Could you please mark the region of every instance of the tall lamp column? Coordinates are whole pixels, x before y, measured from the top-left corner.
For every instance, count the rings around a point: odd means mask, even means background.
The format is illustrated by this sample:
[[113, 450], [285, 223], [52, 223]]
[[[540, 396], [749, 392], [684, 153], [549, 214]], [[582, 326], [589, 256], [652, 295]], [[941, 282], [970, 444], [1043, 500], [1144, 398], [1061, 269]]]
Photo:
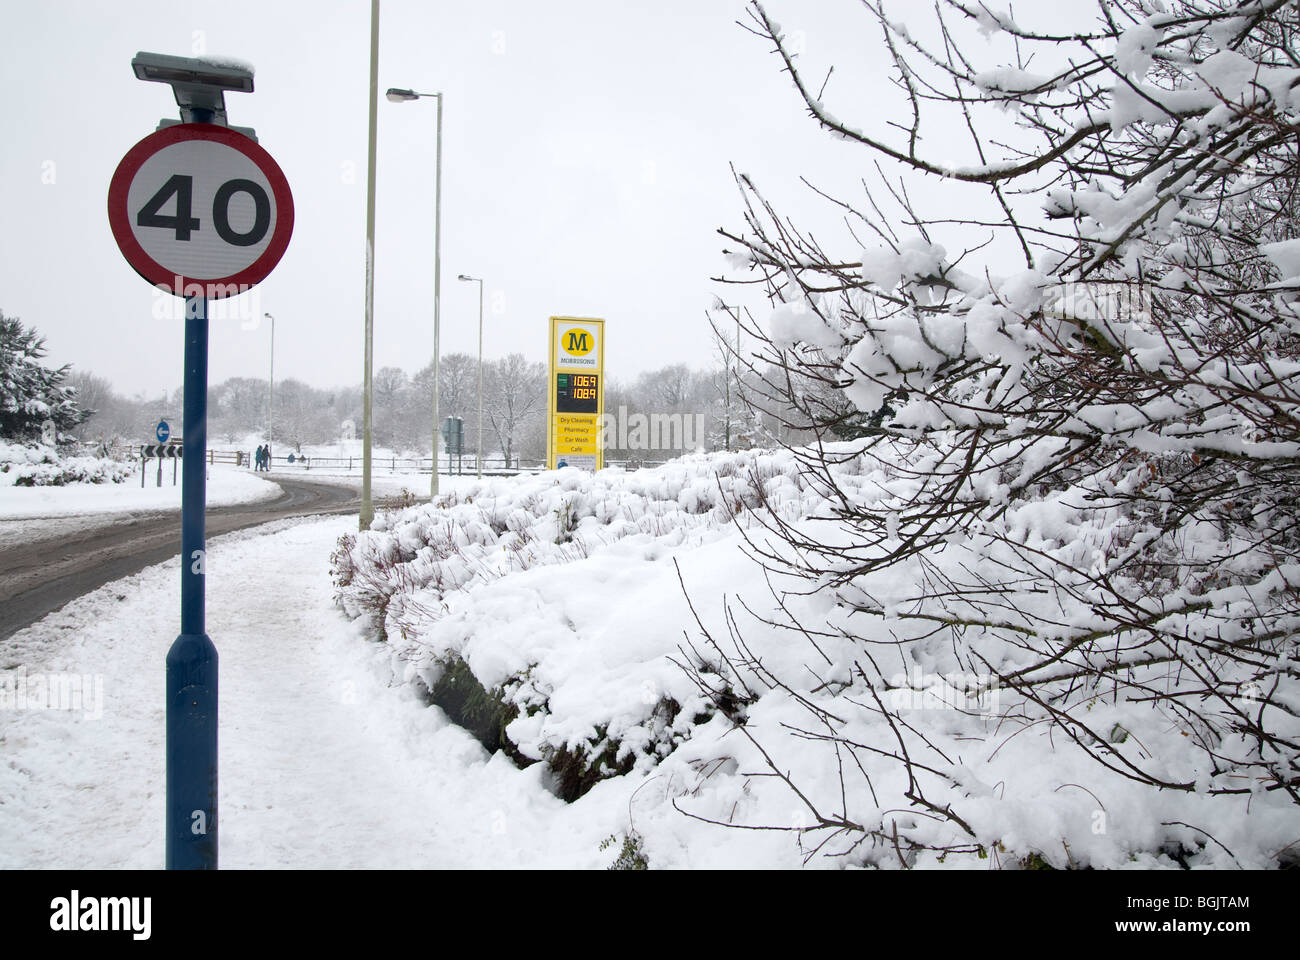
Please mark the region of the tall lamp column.
[[436, 499], [439, 493], [438, 474], [438, 452], [439, 420], [438, 399], [440, 343], [440, 215], [443, 93], [439, 92], [430, 94], [422, 94], [409, 89], [390, 88], [385, 95], [390, 101], [399, 103], [424, 98], [435, 98], [437, 102], [436, 164], [435, 181], [435, 243], [434, 266], [434, 331], [432, 433], [432, 460], [431, 499]]
[[[479, 347], [478, 370], [478, 418], [476, 451], [477, 471], [478, 478], [482, 479], [482, 405], [483, 383], [483, 279], [461, 274], [457, 277], [460, 281], [478, 282], [479, 286]], [[506, 464], [507, 470], [510, 464]]]

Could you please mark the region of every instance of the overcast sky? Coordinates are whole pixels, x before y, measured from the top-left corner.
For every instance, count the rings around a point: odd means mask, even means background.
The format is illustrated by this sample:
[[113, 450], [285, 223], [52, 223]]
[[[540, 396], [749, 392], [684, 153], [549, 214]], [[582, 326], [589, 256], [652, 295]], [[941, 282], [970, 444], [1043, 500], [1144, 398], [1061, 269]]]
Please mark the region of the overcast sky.
[[[741, 228], [741, 207], [728, 164], [752, 175], [771, 197], [806, 223], [833, 223], [798, 178], [850, 195], [874, 158], [817, 130], [766, 43], [741, 29], [745, 0], [501, 0], [477, 3], [383, 0], [381, 20], [375, 362], [415, 371], [432, 357], [433, 215], [436, 101], [390, 104], [381, 93], [391, 85], [444, 94], [442, 293], [443, 352], [477, 350], [478, 286], [455, 280], [464, 272], [486, 278], [485, 354], [494, 358], [516, 350], [543, 361], [550, 314], [606, 318], [607, 370], [620, 379], [672, 362], [709, 366], [711, 341], [704, 315], [716, 295], [739, 296], [709, 281], [726, 269], [717, 227]], [[0, 309], [33, 325], [46, 337], [51, 360], [107, 376], [122, 393], [154, 396], [181, 384], [182, 325], [155, 316], [155, 294], [118, 253], [105, 216], [107, 184], [122, 154], [177, 110], [168, 87], [135, 80], [128, 62], [137, 51], [236, 56], [256, 66], [256, 93], [226, 95], [231, 124], [251, 126], [285, 172], [295, 196], [295, 234], [279, 267], [254, 293], [231, 302], [237, 316], [212, 322], [211, 380], [268, 373], [270, 326], [249, 321], [267, 310], [276, 316], [275, 378], [295, 377], [320, 386], [360, 383], [362, 369], [369, 4], [366, 0], [126, 0], [114, 3], [53, 1], [0, 5], [0, 110], [6, 137], [0, 156]], [[836, 64], [827, 99], [834, 113], [863, 127], [884, 122], [886, 75], [875, 29], [850, 0], [769, 0], [768, 9], [802, 50], [806, 71], [819, 78]]]

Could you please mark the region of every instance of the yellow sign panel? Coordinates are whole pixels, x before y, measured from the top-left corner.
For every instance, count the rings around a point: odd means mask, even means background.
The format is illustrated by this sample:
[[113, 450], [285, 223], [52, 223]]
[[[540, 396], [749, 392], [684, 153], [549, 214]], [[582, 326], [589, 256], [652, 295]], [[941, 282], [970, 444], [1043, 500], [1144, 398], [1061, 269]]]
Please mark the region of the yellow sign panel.
[[548, 418], [548, 467], [554, 469], [565, 466], [575, 466], [594, 471], [603, 468], [602, 426], [604, 409], [604, 319], [552, 317], [550, 323]]

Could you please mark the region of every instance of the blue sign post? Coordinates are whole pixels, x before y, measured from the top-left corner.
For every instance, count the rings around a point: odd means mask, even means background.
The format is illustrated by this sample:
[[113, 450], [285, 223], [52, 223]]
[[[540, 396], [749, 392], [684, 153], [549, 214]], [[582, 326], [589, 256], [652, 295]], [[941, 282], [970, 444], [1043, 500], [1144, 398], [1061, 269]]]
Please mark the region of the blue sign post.
[[217, 805], [218, 775], [217, 753], [218, 681], [218, 654], [205, 630], [205, 541], [207, 376], [209, 330], [206, 298], [198, 297], [186, 299], [184, 375], [181, 577], [181, 631], [166, 657], [167, 736], [166, 755], [167, 820], [166, 835], [167, 869], [216, 869], [218, 860]]
[[[253, 91], [252, 69], [204, 60], [140, 53], [131, 62], [138, 79], [171, 83], [183, 123], [166, 122], [127, 153], [113, 175], [108, 198], [109, 223], [123, 255], [142, 278], [185, 301], [181, 566], [181, 629], [166, 657], [166, 868], [171, 869], [216, 869], [218, 864], [218, 654], [206, 631], [205, 598], [206, 431], [210, 300], [244, 293], [268, 275], [286, 250], [294, 222], [292, 197], [285, 175], [248, 129], [227, 127], [223, 90]], [[170, 438], [170, 426], [164, 420], [156, 427], [159, 444]]]

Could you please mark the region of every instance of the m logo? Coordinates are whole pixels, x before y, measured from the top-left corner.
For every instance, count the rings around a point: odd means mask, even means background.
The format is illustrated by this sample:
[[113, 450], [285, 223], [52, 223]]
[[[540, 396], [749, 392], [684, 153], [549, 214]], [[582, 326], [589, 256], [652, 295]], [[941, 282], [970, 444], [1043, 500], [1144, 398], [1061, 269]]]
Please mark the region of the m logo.
[[594, 345], [594, 339], [589, 332], [578, 328], [567, 330], [562, 336], [562, 345], [565, 353], [576, 356], [584, 356], [591, 352]]

